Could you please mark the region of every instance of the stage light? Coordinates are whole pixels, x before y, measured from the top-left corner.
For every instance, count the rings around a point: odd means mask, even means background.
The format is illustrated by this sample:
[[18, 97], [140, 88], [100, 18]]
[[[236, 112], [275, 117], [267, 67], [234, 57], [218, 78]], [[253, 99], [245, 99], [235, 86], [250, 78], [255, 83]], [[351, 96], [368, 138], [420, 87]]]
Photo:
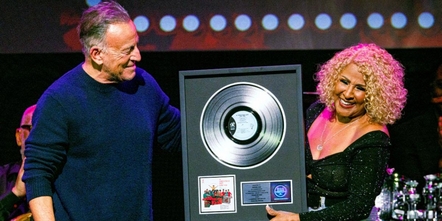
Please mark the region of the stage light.
[[427, 12], [422, 12], [418, 17], [418, 22], [420, 26], [421, 27], [425, 29], [431, 28], [434, 24], [434, 17], [431, 13]]
[[245, 31], [249, 29], [251, 26], [252, 22], [251, 18], [248, 15], [242, 14], [238, 16], [237, 17], [235, 20], [235, 25], [237, 29], [241, 31]]
[[288, 26], [293, 30], [298, 30], [302, 29], [305, 24], [305, 21], [302, 15], [298, 14], [292, 14], [288, 19]]
[[340, 20], [340, 23], [343, 28], [349, 30], [347, 29], [352, 29], [356, 26], [357, 22], [356, 16], [351, 13], [346, 13], [344, 14], [343, 14]]
[[136, 29], [138, 32], [142, 32], [146, 31], [149, 27], [150, 24], [148, 18], [144, 16], [138, 16], [133, 20], [136, 27]]
[[382, 27], [384, 22], [383, 16], [381, 14], [377, 13], [371, 13], [367, 19], [367, 24], [373, 29], [378, 29]]
[[397, 29], [401, 29], [405, 27], [407, 23], [407, 19], [405, 15], [404, 14], [400, 12], [397, 12], [393, 14], [391, 18], [391, 23], [392, 27], [396, 28]]
[[183, 21], [183, 27], [186, 31], [191, 32], [197, 30], [200, 24], [199, 20], [196, 16], [192, 15], [189, 15], [185, 17]]
[[101, 0], [86, 0], [86, 4], [89, 6], [93, 6], [101, 2]]
[[322, 30], [325, 30], [331, 27], [332, 21], [331, 17], [328, 14], [322, 13], [315, 18], [315, 24], [317, 27], [318, 28]]
[[264, 16], [262, 20], [262, 25], [265, 30], [270, 30], [268, 31], [274, 30], [278, 27], [279, 23], [278, 19], [275, 15], [271, 14], [268, 14]]
[[215, 15], [211, 18], [210, 23], [211, 28], [215, 31], [220, 31], [224, 30], [227, 24], [227, 22], [223, 15]]
[[160, 27], [162, 31], [168, 32], [173, 31], [176, 27], [176, 21], [174, 17], [170, 15], [167, 15], [162, 18], [161, 17], [160, 23]]

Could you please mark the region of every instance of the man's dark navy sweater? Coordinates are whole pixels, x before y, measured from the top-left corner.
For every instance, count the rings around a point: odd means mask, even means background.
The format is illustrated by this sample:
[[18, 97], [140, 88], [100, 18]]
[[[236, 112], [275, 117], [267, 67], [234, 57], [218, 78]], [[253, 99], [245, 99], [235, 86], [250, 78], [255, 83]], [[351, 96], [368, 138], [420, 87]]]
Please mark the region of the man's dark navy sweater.
[[159, 146], [166, 150], [181, 149], [180, 114], [177, 109], [169, 105], [169, 100], [151, 75], [137, 67], [135, 79], [117, 84], [101, 84], [85, 73], [80, 64], [52, 84], [39, 99], [33, 118], [33, 128], [26, 142], [26, 155], [24, 180], [26, 184], [28, 200], [43, 196], [52, 196], [57, 221], [74, 220], [82, 221], [89, 220], [152, 220], [152, 159], [153, 147]]

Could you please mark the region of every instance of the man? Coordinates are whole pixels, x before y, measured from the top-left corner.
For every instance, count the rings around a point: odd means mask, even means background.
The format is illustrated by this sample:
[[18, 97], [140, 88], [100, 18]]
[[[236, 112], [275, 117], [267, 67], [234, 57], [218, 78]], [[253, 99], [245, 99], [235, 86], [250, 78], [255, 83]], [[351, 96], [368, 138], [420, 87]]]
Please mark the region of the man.
[[27, 196], [35, 220], [152, 220], [152, 182], [151, 177], [153, 147], [158, 146], [170, 150], [179, 150], [181, 146], [180, 114], [177, 109], [169, 105], [169, 99], [160, 88], [152, 76], [135, 65], [141, 58], [137, 45], [138, 39], [136, 28], [125, 9], [115, 2], [102, 2], [84, 11], [78, 27], [80, 39], [85, 57], [85, 61], [65, 74], [48, 88], [39, 99], [33, 121], [34, 127], [26, 143], [26, 151], [25, 172], [23, 178], [26, 184]]
[[23, 168], [20, 166], [23, 164], [25, 144], [25, 140], [26, 140], [32, 127], [32, 117], [36, 106], [32, 105], [25, 110], [21, 118], [20, 127], [16, 129], [15, 135], [17, 144], [20, 148], [22, 160], [17, 162], [5, 165], [0, 167], [0, 184], [1, 188], [0, 207], [0, 221], [9, 220], [20, 215], [27, 213], [29, 210], [28, 204], [25, 198], [26, 193], [25, 186], [21, 179], [23, 174]]

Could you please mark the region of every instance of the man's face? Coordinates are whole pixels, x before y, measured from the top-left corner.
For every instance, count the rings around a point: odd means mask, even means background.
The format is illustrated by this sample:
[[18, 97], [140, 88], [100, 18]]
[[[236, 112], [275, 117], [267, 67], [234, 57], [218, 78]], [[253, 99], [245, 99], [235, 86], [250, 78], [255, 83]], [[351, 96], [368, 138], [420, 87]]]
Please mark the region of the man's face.
[[111, 24], [107, 30], [105, 39], [106, 47], [101, 51], [103, 60], [102, 69], [108, 81], [113, 82], [118, 82], [130, 80], [135, 76], [136, 62], [141, 60], [140, 52], [137, 46], [138, 42], [138, 35], [135, 26], [132, 21], [128, 23], [121, 23]]
[[22, 120], [21, 119], [20, 127], [16, 129], [16, 135], [15, 133], [16, 138], [16, 142], [19, 147], [20, 145], [20, 152], [23, 158], [24, 156], [25, 144], [25, 140], [28, 138], [30, 131], [32, 128], [32, 117], [35, 109], [35, 105], [30, 107], [23, 113]]

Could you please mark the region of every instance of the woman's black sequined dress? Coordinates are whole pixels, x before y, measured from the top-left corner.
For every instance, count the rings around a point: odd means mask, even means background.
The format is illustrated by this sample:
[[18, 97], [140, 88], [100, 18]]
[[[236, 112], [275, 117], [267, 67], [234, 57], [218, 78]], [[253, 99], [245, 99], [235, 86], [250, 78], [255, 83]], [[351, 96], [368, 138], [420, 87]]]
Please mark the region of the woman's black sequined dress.
[[[387, 163], [389, 156], [389, 152], [390, 140], [387, 134], [381, 131], [374, 131], [366, 134], [361, 137], [349, 146], [342, 152], [328, 156], [319, 160], [313, 160], [307, 138], [305, 151], [306, 161], [306, 175], [311, 174], [313, 179], [307, 179], [308, 206], [314, 208], [320, 206], [320, 196], [325, 197], [325, 209], [318, 211], [301, 213], [300, 216], [301, 221], [315, 221], [352, 220], [350, 221], [360, 220], [368, 217], [374, 205], [375, 199], [380, 192], [386, 172]], [[313, 122], [325, 108], [324, 104], [317, 102], [308, 107], [306, 119], [306, 131], [308, 131]]]

